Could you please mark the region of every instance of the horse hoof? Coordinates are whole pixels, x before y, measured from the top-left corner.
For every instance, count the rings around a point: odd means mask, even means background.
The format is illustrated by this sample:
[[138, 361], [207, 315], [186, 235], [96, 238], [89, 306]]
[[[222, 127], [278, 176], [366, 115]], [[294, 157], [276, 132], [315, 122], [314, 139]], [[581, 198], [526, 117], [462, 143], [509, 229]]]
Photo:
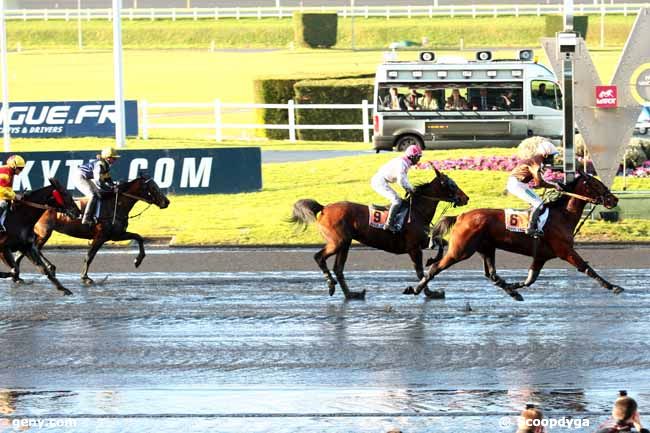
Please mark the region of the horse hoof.
[[88, 277], [84, 278], [82, 278], [82, 283], [87, 286], [94, 285], [95, 283], [96, 282], [92, 279]]
[[516, 291], [513, 290], [513, 291], [509, 293], [512, 298], [517, 301], [524, 301], [524, 299], [520, 293]]
[[144, 258], [137, 258], [135, 259], [134, 260], [134, 264], [135, 268], [138, 268], [141, 264]]
[[407, 295], [411, 295], [414, 294], [414, 290], [412, 286], [408, 286], [403, 292], [403, 294]]
[[363, 291], [359, 292], [357, 292], [349, 291], [346, 297], [346, 299], [357, 300], [361, 300], [365, 299], [366, 292], [365, 288]]
[[425, 296], [429, 299], [445, 299], [446, 295], [444, 290], [430, 290], [427, 288], [424, 289]]
[[612, 288], [613, 294], [617, 295], [621, 294], [624, 290], [622, 287], [618, 286], [613, 286]]
[[329, 285], [329, 292], [328, 290], [329, 296], [333, 296], [335, 293], [335, 285]]
[[62, 288], [58, 289], [63, 293], [64, 296], [69, 296], [73, 294], [74, 293], [67, 289], [62, 287]]

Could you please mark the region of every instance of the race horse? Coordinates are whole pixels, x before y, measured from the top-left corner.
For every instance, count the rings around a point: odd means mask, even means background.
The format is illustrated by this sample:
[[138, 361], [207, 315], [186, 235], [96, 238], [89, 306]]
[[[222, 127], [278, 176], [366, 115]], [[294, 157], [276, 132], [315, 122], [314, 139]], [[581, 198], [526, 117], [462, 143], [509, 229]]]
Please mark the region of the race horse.
[[17, 264], [12, 253], [18, 251], [23, 256], [28, 257], [33, 264], [53, 283], [55, 287], [65, 295], [72, 295], [71, 291], [64, 287], [55, 276], [54, 265], [45, 258], [36, 244], [36, 236], [33, 228], [45, 212], [62, 212], [70, 218], [79, 218], [81, 214], [72, 197], [62, 185], [55, 179], [49, 179], [50, 185], [36, 190], [26, 192], [22, 198], [14, 200], [12, 210], [8, 212], [5, 221], [6, 231], [0, 234], [0, 246], [2, 250], [2, 261], [12, 270], [8, 272], [0, 272], [0, 278], [11, 278], [15, 281], [20, 281]]
[[[82, 269], [81, 276], [82, 282], [87, 285], [91, 285], [95, 283], [88, 275], [89, 267], [100, 248], [108, 241], [117, 241], [134, 240], [138, 243], [139, 253], [134, 260], [135, 268], [139, 267], [145, 256], [143, 238], [138, 234], [127, 231], [130, 211], [138, 201], [156, 205], [162, 209], [167, 208], [170, 202], [152, 178], [141, 173], [136, 179], [117, 185], [114, 192], [105, 192], [101, 204], [100, 214], [95, 224], [82, 224], [80, 219], [71, 217], [66, 214], [62, 214], [53, 209], [46, 211], [39, 220], [34, 229], [37, 236], [36, 243], [37, 248], [41, 249], [55, 231], [74, 237], [91, 240], [90, 248], [87, 252]], [[79, 203], [82, 213], [87, 203], [87, 199], [80, 199]], [[18, 265], [22, 259], [22, 253], [17, 259]]]
[[[436, 177], [430, 182], [417, 186], [410, 198], [410, 213], [403, 229], [396, 233], [380, 228], [372, 227], [369, 222], [369, 209], [367, 205], [349, 202], [336, 202], [324, 206], [311, 199], [298, 200], [294, 205], [290, 222], [305, 227], [310, 223], [316, 221], [320, 232], [326, 242], [325, 246], [314, 255], [314, 259], [324, 274], [331, 297], [335, 292], [335, 287], [338, 281], [346, 299], [364, 299], [366, 290], [359, 292], [351, 291], [346, 283], [343, 272], [352, 240], [357, 241], [368, 246], [396, 254], [408, 253], [412, 261], [418, 278], [423, 278], [424, 274], [422, 259], [423, 255], [422, 250], [427, 247], [429, 240], [428, 231], [439, 201], [451, 202], [455, 205], [466, 205], [469, 199], [453, 180], [436, 169]], [[336, 254], [334, 269], [337, 280], [333, 277], [327, 266], [326, 260]], [[426, 291], [427, 295], [435, 298], [436, 294]], [[442, 247], [438, 253], [442, 255]]]
[[[451, 230], [447, 252], [441, 260], [436, 260], [412, 292], [417, 296], [431, 279], [444, 270], [478, 252], [483, 260], [485, 276], [517, 301], [524, 301], [517, 289], [531, 286], [536, 280], [545, 263], [550, 259], [559, 258], [576, 267], [579, 272], [584, 273], [599, 282], [601, 286], [617, 294], [623, 291], [621, 287], [611, 284], [596, 273], [574, 248], [574, 231], [588, 202], [611, 209], [617, 204], [618, 200], [602, 182], [581, 170], [577, 170], [577, 177], [570, 183], [564, 186], [562, 194], [558, 200], [548, 204], [549, 214], [544, 230], [544, 235], [537, 239], [525, 234], [506, 230], [505, 225], [505, 212], [501, 209], [477, 209], [466, 212], [456, 217], [445, 217], [438, 222], [432, 232], [432, 237], [440, 237]], [[495, 249], [508, 251], [533, 258], [526, 280], [514, 283], [508, 283], [496, 273], [495, 260]]]

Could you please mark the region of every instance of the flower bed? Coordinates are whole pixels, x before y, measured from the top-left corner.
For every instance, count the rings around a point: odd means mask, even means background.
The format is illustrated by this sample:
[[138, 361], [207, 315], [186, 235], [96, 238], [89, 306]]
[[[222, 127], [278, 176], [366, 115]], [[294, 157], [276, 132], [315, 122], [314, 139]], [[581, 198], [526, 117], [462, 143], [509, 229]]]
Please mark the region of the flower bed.
[[[473, 157], [466, 157], [457, 159], [441, 160], [434, 160], [423, 162], [418, 164], [418, 168], [425, 169], [452, 170], [507, 171], [512, 171], [520, 160], [515, 154], [511, 156]], [[641, 166], [632, 169], [628, 169], [626, 175], [633, 177], [650, 177], [650, 160], [644, 162]], [[547, 169], [543, 177], [552, 180], [559, 180], [563, 178], [563, 173]], [[592, 162], [587, 160], [587, 172], [594, 173]], [[582, 164], [581, 158], [578, 158], [578, 163]]]

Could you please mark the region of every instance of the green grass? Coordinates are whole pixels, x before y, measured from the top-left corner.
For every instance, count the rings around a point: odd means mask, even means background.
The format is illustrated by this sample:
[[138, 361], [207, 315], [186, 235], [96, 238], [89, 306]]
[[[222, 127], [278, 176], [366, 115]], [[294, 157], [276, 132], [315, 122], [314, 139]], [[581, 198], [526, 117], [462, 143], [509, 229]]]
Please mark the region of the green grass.
[[[369, 182], [376, 169], [396, 154], [382, 153], [315, 161], [263, 165], [263, 190], [259, 192], [231, 195], [171, 196], [171, 206], [165, 210], [152, 208], [141, 217], [131, 222], [130, 229], [148, 237], [174, 237], [173, 245], [206, 245], [311, 244], [322, 242], [314, 226], [303, 232], [297, 232], [295, 228], [285, 222], [295, 201], [304, 198], [313, 198], [323, 204], [344, 200], [366, 203], [385, 201], [372, 190]], [[507, 172], [451, 171], [447, 172], [471, 198], [468, 207], [451, 209], [447, 214], [456, 214], [469, 209], [481, 207], [501, 208], [511, 206], [522, 207], [522, 202], [504, 193]], [[598, 221], [587, 223], [580, 240], [598, 239], [636, 241], [650, 241], [650, 220], [630, 220], [620, 224], [611, 224]], [[443, 159], [467, 156], [467, 150], [425, 151], [424, 159]], [[513, 149], [479, 149], [471, 151], [473, 156], [510, 155]], [[414, 183], [429, 181], [434, 175], [432, 170], [412, 170], [410, 178]], [[650, 179], [636, 179], [629, 188], [650, 189]], [[53, 238], [52, 244], [86, 243], [59, 236]], [[144, 207], [140, 203], [133, 212], [138, 212]], [[619, 188], [622, 180], [617, 178], [615, 188]]]
[[[354, 19], [355, 44], [358, 49], [385, 48], [392, 42], [399, 40], [412, 40], [420, 43], [423, 37], [429, 38], [429, 44], [436, 49], [457, 48], [462, 37], [466, 47], [507, 47], [538, 46], [540, 37], [544, 36], [544, 17], [525, 16], [519, 17], [499, 17], [497, 26], [493, 17], [472, 17], [394, 18], [388, 20], [384, 18]], [[214, 42], [215, 48], [287, 48], [293, 39], [293, 28], [291, 19], [223, 19], [217, 20], [193, 20], [123, 21], [123, 46], [129, 49], [160, 49], [183, 48], [208, 49]], [[65, 48], [77, 48], [77, 21], [9, 21], [7, 25], [9, 47], [14, 48], [19, 44], [24, 49]], [[84, 47], [91, 49], [109, 49], [112, 45], [112, 23], [106, 20], [82, 21]], [[620, 46], [624, 44], [635, 17], [627, 16], [608, 15], [605, 20], [606, 41], [608, 46]], [[349, 19], [339, 18], [337, 48], [347, 48], [351, 46], [351, 24]], [[591, 16], [588, 43], [596, 45], [599, 41], [600, 17]]]

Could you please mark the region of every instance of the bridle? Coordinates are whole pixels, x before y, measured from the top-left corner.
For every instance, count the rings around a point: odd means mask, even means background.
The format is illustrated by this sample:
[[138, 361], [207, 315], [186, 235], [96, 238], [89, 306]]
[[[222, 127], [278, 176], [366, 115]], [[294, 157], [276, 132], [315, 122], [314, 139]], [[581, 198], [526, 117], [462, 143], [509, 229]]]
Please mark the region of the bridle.
[[[449, 202], [455, 206], [460, 202], [457, 196], [457, 192], [460, 191], [454, 181], [448, 177], [446, 177], [444, 183], [450, 190], [453, 186], [455, 190], [453, 196], [445, 197], [441, 197], [418, 193], [417, 197], [439, 202]], [[443, 184], [442, 180], [440, 184]]]
[[[562, 191], [561, 194], [567, 196], [575, 198], [592, 204], [599, 205], [603, 205], [605, 201], [605, 193], [600, 194], [598, 198], [596, 199], [582, 195], [564, 191]], [[589, 185], [588, 180], [584, 177], [580, 180], [584, 185], [588, 192], [593, 192]]]

